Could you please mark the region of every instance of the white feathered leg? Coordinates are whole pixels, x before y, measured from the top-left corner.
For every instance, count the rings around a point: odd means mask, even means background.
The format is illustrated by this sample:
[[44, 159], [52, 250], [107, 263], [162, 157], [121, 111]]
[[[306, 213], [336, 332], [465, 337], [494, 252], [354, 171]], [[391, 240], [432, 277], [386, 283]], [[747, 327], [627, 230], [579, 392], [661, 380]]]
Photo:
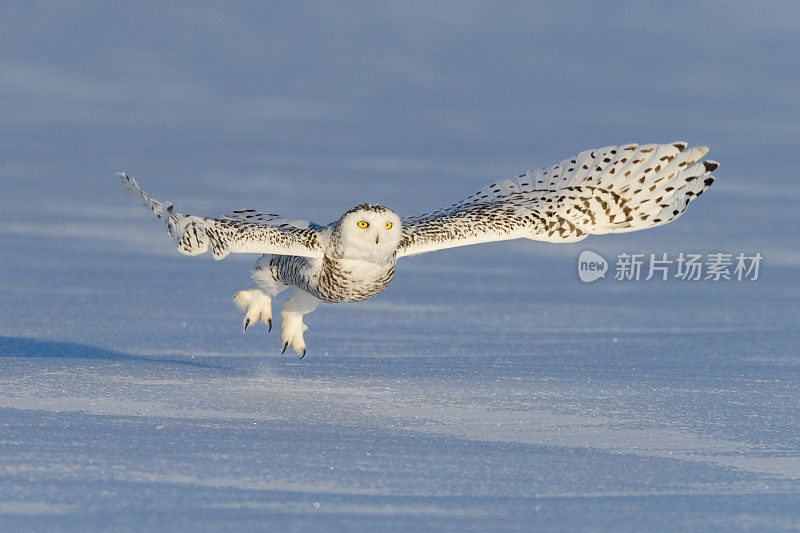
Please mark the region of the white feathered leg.
[[243, 321], [243, 330], [246, 331], [249, 326], [255, 324], [260, 320], [269, 327], [268, 331], [271, 331], [272, 323], [271, 316], [271, 297], [259, 289], [238, 291], [234, 296], [234, 302], [245, 314]]
[[244, 332], [250, 326], [261, 320], [268, 328], [268, 333], [272, 329], [272, 320], [271, 299], [289, 287], [275, 279], [269, 266], [270, 255], [264, 255], [259, 258], [252, 272], [252, 276], [259, 288], [237, 292], [234, 296], [234, 302], [245, 314], [243, 321]]
[[281, 312], [282, 326], [282, 334], [283, 352], [290, 345], [296, 353], [301, 354], [301, 358], [305, 356], [306, 348], [303, 335], [309, 328], [303, 323], [303, 316], [315, 310], [319, 304], [320, 300], [300, 289], [295, 289], [293, 296], [285, 301]]

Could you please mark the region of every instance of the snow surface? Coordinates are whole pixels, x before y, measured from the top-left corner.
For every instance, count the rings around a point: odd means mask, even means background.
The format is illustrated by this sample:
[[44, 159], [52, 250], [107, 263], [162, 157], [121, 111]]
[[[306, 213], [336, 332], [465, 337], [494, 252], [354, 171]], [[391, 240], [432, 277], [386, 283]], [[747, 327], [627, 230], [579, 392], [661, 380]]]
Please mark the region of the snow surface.
[[[795, 52], [798, 39], [785, 10], [723, 13], [706, 5], [690, 18], [679, 12], [648, 14], [670, 31], [648, 30], [659, 43], [618, 51], [617, 45], [643, 39], [626, 18], [565, 12], [474, 13], [474, 8], [435, 10], [424, 17], [404, 11], [294, 14], [191, 13], [176, 7], [118, 13], [118, 7], [91, 5], [92, 16], [54, 6], [5, 8], [0, 36], [9, 57], [0, 66], [0, 303], [0, 530], [305, 530], [664, 530], [799, 529], [800, 523], [800, 255], [798, 222], [796, 78], [764, 50]], [[381, 201], [405, 215], [449, 204], [502, 176], [555, 161], [588, 147], [633, 141], [660, 142], [680, 140], [711, 145], [710, 156], [722, 163], [716, 184], [675, 223], [651, 230], [561, 246], [522, 241], [458, 249], [404, 259], [386, 292], [360, 304], [324, 305], [308, 317], [308, 357], [280, 356], [279, 336], [260, 327], [243, 334], [232, 294], [249, 286], [250, 256], [221, 261], [179, 256], [153, 215], [121, 193], [113, 172], [126, 169], [152, 194], [191, 214], [219, 215], [237, 208], [257, 208], [326, 223], [360, 201]], [[762, 252], [764, 261], [759, 281], [579, 282], [575, 260], [587, 248], [611, 259], [619, 252]], [[544, 25], [562, 29], [574, 28], [560, 49]], [[588, 49], [610, 60], [592, 67], [582, 60]], [[19, 47], [31, 33], [46, 39]], [[487, 72], [474, 80], [474, 60]], [[650, 73], [661, 82], [638, 86]], [[540, 16], [540, 36], [528, 26]], [[570, 83], [575, 68], [585, 84]]]
[[[187, 258], [171, 253], [171, 242], [143, 209], [120, 207], [118, 212], [63, 214], [40, 230], [3, 232], [2, 336], [0, 342], [0, 524], [25, 529], [112, 527], [121, 529], [176, 528], [188, 523], [208, 528], [272, 525], [306, 529], [391, 527], [445, 529], [542, 526], [616, 528], [671, 527], [800, 527], [800, 425], [796, 285], [788, 280], [798, 267], [767, 263], [758, 282], [598, 282], [588, 286], [577, 280], [574, 252], [556, 253], [545, 243], [516, 243], [455, 251], [402, 261], [395, 281], [385, 294], [361, 304], [323, 306], [310, 316], [309, 356], [279, 356], [279, 338], [261, 328], [244, 334], [230, 295], [245, 282], [248, 262]], [[713, 220], [727, 197], [712, 193], [678, 224], [638, 236], [638, 243], [674, 242], [679, 234]], [[126, 239], [125, 231], [140, 233], [142, 238]]]

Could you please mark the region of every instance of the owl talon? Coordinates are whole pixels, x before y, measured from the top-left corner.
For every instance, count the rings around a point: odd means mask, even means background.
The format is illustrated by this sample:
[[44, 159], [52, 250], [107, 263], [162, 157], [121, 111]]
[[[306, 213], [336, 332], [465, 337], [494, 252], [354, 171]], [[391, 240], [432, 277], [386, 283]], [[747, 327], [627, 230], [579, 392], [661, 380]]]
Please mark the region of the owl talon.
[[245, 314], [243, 321], [243, 328], [246, 333], [249, 326], [257, 323], [260, 319], [265, 324], [269, 325], [271, 331], [271, 298], [261, 290], [257, 289], [236, 292], [234, 296], [234, 302]]
[[308, 330], [307, 326], [303, 323], [303, 315], [299, 313], [291, 311], [281, 310], [282, 326], [282, 330], [281, 334], [282, 340], [285, 346], [290, 346], [298, 355], [305, 354], [306, 346], [302, 335]]
[[300, 357], [300, 359], [303, 359], [305, 357], [306, 353], [306, 349], [304, 348], [303, 347], [302, 354]]
[[270, 317], [268, 320], [268, 333], [271, 332], [272, 326], [272, 321]]
[[288, 342], [286, 342], [287, 343], [284, 343], [282, 352], [281, 353], [282, 356], [285, 352], [288, 346]]

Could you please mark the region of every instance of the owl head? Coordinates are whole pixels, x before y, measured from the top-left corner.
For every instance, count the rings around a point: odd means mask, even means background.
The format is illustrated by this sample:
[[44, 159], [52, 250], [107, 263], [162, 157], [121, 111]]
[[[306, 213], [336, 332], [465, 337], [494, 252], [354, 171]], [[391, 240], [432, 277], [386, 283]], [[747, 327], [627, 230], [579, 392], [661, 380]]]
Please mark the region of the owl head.
[[359, 259], [375, 262], [382, 262], [393, 256], [400, 241], [402, 228], [399, 216], [391, 210], [378, 204], [362, 204], [351, 209], [342, 216], [337, 223], [335, 229], [339, 251], [344, 258]]

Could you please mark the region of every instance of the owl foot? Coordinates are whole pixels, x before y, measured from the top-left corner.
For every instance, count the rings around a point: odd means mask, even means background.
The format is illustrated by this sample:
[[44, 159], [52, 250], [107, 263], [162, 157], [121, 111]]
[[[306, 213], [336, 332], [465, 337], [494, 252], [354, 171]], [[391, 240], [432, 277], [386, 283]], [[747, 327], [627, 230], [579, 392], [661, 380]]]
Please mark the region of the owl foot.
[[269, 327], [268, 332], [271, 331], [272, 323], [271, 302], [271, 298], [261, 290], [257, 289], [247, 290], [237, 292], [234, 296], [234, 302], [245, 314], [243, 321], [244, 332], [250, 326], [256, 324], [260, 320]]
[[303, 358], [306, 353], [306, 346], [302, 335], [309, 329], [303, 322], [303, 315], [295, 312], [283, 310], [281, 311], [282, 327], [282, 339], [283, 349], [282, 354], [286, 351], [287, 347], [291, 346], [293, 350]]

